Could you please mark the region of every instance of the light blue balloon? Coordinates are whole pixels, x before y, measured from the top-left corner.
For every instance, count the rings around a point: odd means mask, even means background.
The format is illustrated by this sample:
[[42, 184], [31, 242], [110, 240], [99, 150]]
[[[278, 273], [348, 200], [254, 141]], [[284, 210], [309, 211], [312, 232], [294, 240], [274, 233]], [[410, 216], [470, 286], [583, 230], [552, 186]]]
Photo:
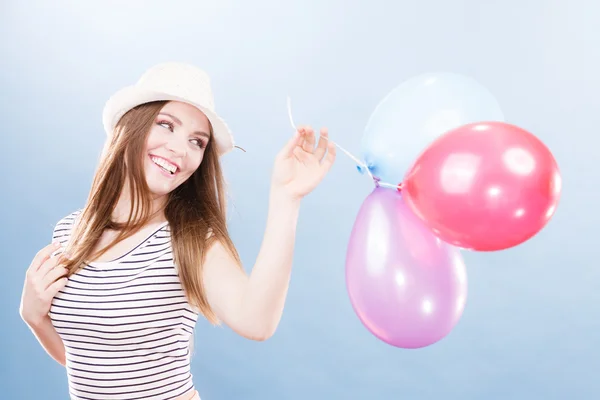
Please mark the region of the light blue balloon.
[[469, 123], [485, 121], [504, 121], [504, 117], [498, 102], [488, 90], [472, 78], [453, 73], [427, 73], [409, 79], [390, 92], [378, 105], [370, 117], [362, 138], [362, 157], [372, 175], [385, 183], [398, 184], [419, 155], [437, 138], [448, 131]]

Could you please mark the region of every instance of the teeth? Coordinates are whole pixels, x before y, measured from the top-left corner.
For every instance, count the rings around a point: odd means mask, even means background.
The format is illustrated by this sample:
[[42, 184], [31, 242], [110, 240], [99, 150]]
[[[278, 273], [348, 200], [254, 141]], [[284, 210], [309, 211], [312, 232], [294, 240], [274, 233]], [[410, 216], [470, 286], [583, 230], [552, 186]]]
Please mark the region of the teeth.
[[157, 157], [151, 157], [151, 160], [156, 164], [172, 174], [176, 173], [177, 167], [162, 159]]

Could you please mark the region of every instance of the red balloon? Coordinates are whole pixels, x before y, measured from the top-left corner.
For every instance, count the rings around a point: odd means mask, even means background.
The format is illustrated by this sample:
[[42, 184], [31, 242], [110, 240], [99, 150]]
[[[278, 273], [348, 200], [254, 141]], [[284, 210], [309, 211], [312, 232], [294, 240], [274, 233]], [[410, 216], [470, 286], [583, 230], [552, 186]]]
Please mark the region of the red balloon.
[[401, 190], [410, 208], [441, 240], [459, 247], [479, 251], [494, 251], [506, 249], [520, 244], [537, 234], [552, 217], [558, 204], [561, 191], [561, 176], [555, 159], [547, 147], [534, 135], [516, 126], [500, 122], [481, 122], [461, 126], [439, 137], [421, 154], [406, 174]]

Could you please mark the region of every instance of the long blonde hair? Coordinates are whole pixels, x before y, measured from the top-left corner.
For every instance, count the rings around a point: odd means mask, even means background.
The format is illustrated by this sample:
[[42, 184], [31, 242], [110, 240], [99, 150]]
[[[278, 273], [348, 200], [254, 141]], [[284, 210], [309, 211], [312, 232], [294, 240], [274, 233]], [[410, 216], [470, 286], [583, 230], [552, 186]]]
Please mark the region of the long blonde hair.
[[[69, 245], [65, 252], [68, 256], [65, 263], [69, 276], [76, 272], [92, 259], [100, 256], [117, 243], [133, 234], [150, 220], [152, 199], [145, 177], [143, 164], [145, 143], [154, 120], [166, 102], [153, 102], [136, 107], [128, 112], [121, 118], [103, 151], [86, 204], [73, 231]], [[204, 258], [207, 248], [216, 240], [221, 241], [239, 263], [239, 256], [229, 235], [226, 220], [225, 185], [219, 158], [212, 138], [207, 145], [202, 163], [192, 176], [169, 194], [164, 213], [170, 227], [174, 257], [182, 285], [188, 301], [213, 325], [219, 322], [206, 298], [202, 276]], [[112, 213], [127, 181], [131, 195], [131, 208], [128, 222], [119, 224], [111, 219]], [[117, 229], [119, 233], [112, 243], [98, 252], [92, 253], [105, 229]]]

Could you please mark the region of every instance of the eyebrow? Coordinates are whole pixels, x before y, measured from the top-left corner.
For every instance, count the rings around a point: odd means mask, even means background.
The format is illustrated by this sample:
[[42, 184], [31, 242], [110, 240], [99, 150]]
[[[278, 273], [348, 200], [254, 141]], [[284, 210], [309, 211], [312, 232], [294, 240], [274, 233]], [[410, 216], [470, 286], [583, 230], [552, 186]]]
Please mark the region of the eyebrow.
[[[167, 116], [174, 120], [176, 124], [180, 125], [181, 127], [182, 123], [181, 120], [174, 116], [174, 115], [164, 112], [160, 112], [159, 115], [162, 115]], [[202, 131], [196, 131], [192, 133], [195, 134], [206, 137], [206, 138], [210, 138], [210, 134], [206, 132]]]

